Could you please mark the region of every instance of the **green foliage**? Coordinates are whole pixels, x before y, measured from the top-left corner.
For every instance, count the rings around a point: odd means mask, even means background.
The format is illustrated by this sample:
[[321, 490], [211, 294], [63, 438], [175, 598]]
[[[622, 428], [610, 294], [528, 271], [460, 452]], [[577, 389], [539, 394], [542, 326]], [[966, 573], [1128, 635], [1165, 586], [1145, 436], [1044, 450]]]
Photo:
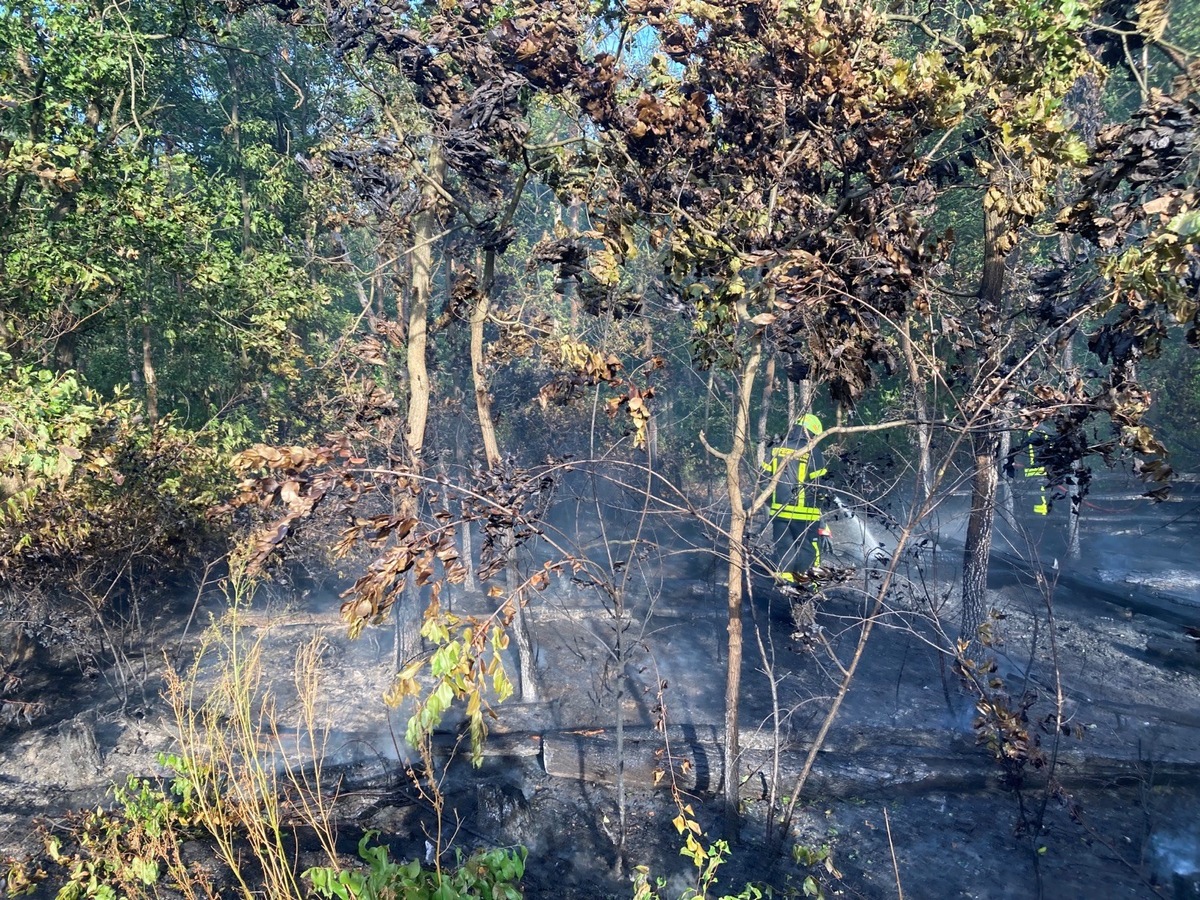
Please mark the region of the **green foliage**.
[[[86, 587], [112, 581], [115, 574], [131, 566], [134, 574], [144, 574], [168, 561], [182, 565], [210, 532], [204, 513], [231, 482], [221, 454], [196, 435], [167, 420], [152, 425], [146, 422], [140, 405], [119, 393], [112, 401], [103, 400], [70, 372], [61, 375], [0, 362], [0, 571], [13, 582], [31, 587], [60, 586], [90, 594]], [[86, 581], [79, 580], [82, 569], [90, 569]]]
[[159, 765], [171, 772], [170, 793], [174, 799], [175, 806], [182, 819], [190, 824], [202, 820], [199, 811], [216, 800], [212, 795], [216, 782], [210, 769], [202, 766], [196, 758], [186, 755], [171, 753], [159, 753], [156, 758]]
[[[679, 834], [686, 838], [679, 854], [691, 860], [696, 870], [695, 886], [685, 889], [679, 896], [679, 900], [717, 900], [716, 888], [719, 870], [729, 859], [731, 851], [727, 841], [719, 839], [706, 845], [702, 843], [703, 829], [696, 819], [692, 804], [684, 802], [682, 795], [672, 782], [671, 793], [679, 811], [672, 823]], [[651, 872], [648, 866], [638, 865], [633, 872], [634, 900], [661, 900], [660, 892], [668, 885], [665, 878], [657, 877], [651, 884]], [[761, 900], [772, 895], [771, 888], [749, 883], [737, 894], [719, 894], [719, 900]]]
[[[718, 869], [729, 859], [730, 849], [726, 841], [718, 840], [697, 854], [685, 846], [680, 853], [692, 858], [699, 870], [696, 888], [686, 888], [679, 896], [679, 900], [737, 900], [762, 900], [773, 895], [771, 889], [752, 883], [746, 885], [738, 894], [715, 893]], [[661, 900], [661, 892], [667, 885], [666, 879], [656, 878], [652, 887], [650, 868], [644, 865], [635, 866], [633, 877], [634, 900]]]
[[1166, 344], [1161, 357], [1143, 362], [1141, 374], [1154, 399], [1150, 420], [1163, 443], [1170, 449], [1174, 466], [1181, 471], [1200, 472], [1200, 351], [1179, 342]]
[[56, 894], [56, 900], [111, 900], [156, 896], [154, 888], [173, 865], [179, 865], [178, 847], [181, 836], [190, 830], [192, 811], [188, 805], [147, 780], [129, 776], [125, 784], [112, 787], [115, 808], [81, 813], [68, 820], [68, 839], [46, 832], [43, 836], [49, 860], [66, 871], [67, 879]]
[[[510, 604], [504, 604], [497, 624], [473, 618], [463, 619], [442, 609], [435, 599], [426, 610], [420, 635], [437, 647], [432, 655], [412, 662], [397, 674], [384, 700], [390, 705], [397, 706], [407, 697], [414, 697], [415, 709], [407, 724], [405, 737], [410, 746], [420, 749], [456, 702], [465, 704], [472, 763], [477, 766], [483, 763], [482, 751], [487, 732], [485, 716], [492, 713], [487, 698], [490, 694], [501, 704], [513, 695], [513, 686], [503, 665], [502, 654], [509, 644], [508, 627], [515, 612]], [[431, 683], [422, 690], [421, 678], [427, 668]]]
[[800, 890], [803, 897], [824, 900], [825, 896], [822, 880], [826, 878], [840, 880], [842, 876], [833, 863], [832, 850], [829, 844], [814, 846], [795, 844], [792, 848], [792, 860], [802, 868], [803, 879]]
[[[295, 388], [301, 370], [321, 348], [308, 334], [336, 322], [327, 309], [333, 295], [308, 264], [310, 252], [295, 236], [311, 233], [313, 215], [293, 153], [307, 148], [316, 137], [287, 83], [320, 95], [329, 63], [268, 17], [252, 16], [228, 22], [212, 7], [167, 3], [28, 0], [0, 7], [0, 310], [0, 346], [25, 363], [79, 370], [105, 395], [131, 380], [143, 383], [152, 420], [159, 406], [196, 416], [196, 426], [233, 406], [258, 429], [282, 430], [283, 408], [304, 403]], [[242, 40], [258, 45], [235, 64]], [[213, 31], [232, 49], [218, 50]]]
[[[394, 707], [413, 697], [415, 709], [406, 727], [406, 740], [419, 749], [457, 701], [465, 705], [473, 762], [481, 764], [490, 696], [503, 703], [514, 691], [501, 657], [509, 642], [507, 629], [533, 592], [543, 590], [564, 565], [547, 562], [510, 592], [493, 585], [488, 596], [502, 599], [490, 615], [461, 617], [443, 608], [439, 599], [445, 586], [463, 583], [466, 573], [450, 515], [439, 515], [433, 525], [423, 525], [415, 516], [390, 514], [364, 516], [359, 511], [368, 499], [402, 488], [390, 498], [408, 505], [417, 493], [404, 470], [363, 468], [367, 460], [344, 433], [329, 436], [330, 444], [313, 448], [255, 446], [237, 455], [232, 464], [247, 476], [231, 506], [272, 510], [273, 520], [250, 536], [236, 554], [249, 575], [256, 575], [284, 542], [320, 509], [350, 516], [331, 552], [342, 557], [363, 543], [377, 554], [376, 560], [345, 594], [340, 613], [354, 639], [368, 626], [382, 623], [411, 580], [418, 588], [429, 587], [430, 597], [419, 632], [436, 649], [409, 662], [396, 675], [384, 699]], [[531, 518], [541, 514], [535, 509], [519, 511], [533, 501], [543, 477], [551, 485], [551, 477], [531, 472], [488, 473], [491, 483], [472, 492], [479, 508], [465, 511], [470, 520], [481, 521], [487, 539], [478, 573], [484, 581], [504, 566], [504, 555], [495, 551], [511, 528], [518, 542], [532, 538]]]
[[367, 865], [365, 872], [316, 866], [307, 870], [302, 875], [311, 882], [318, 897], [340, 900], [454, 900], [469, 898], [484, 900], [518, 900], [522, 895], [519, 884], [524, 875], [527, 853], [525, 848], [479, 851], [465, 858], [459, 853], [453, 871], [425, 870], [417, 859], [402, 864], [391, 860], [386, 846], [370, 846], [379, 833], [371, 830], [359, 841], [358, 854]]
[[46, 876], [46, 872], [41, 869], [31, 869], [29, 861], [18, 859], [9, 859], [4, 862], [4, 867], [0, 872], [3, 876], [2, 886], [5, 892], [5, 896], [10, 898], [30, 895], [36, 892], [39, 884]]

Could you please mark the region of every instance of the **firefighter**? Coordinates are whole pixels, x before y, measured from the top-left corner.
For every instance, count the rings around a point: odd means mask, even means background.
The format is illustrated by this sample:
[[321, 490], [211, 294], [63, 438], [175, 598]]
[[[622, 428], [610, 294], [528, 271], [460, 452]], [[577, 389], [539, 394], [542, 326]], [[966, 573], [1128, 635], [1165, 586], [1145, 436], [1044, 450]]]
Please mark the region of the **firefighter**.
[[1044, 466], [1038, 465], [1036, 457], [1036, 443], [1041, 443], [1036, 432], [1030, 431], [1028, 435], [1028, 461], [1023, 470], [1024, 478], [1040, 478], [1038, 498], [1033, 507], [1034, 514], [1045, 516], [1049, 513], [1049, 507], [1047, 500], [1045, 480], [1046, 470]]
[[775, 577], [784, 582], [796, 583], [798, 574], [804, 574], [821, 565], [821, 510], [814, 495], [815, 482], [827, 473], [819, 447], [804, 452], [810, 437], [820, 435], [824, 430], [820, 418], [810, 413], [797, 420], [798, 430], [782, 444], [772, 449], [770, 459], [763, 464], [769, 477], [781, 472], [771, 499], [770, 512], [777, 561]]

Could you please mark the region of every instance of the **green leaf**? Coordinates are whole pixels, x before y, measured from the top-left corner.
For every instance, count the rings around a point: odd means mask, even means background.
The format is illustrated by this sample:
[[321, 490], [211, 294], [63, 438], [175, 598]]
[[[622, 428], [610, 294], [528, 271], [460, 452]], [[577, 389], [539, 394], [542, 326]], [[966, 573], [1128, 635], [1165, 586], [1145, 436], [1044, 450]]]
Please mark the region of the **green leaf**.
[[1200, 232], [1200, 208], [1182, 213], [1174, 217], [1166, 226], [1169, 231], [1182, 237], [1189, 238]]

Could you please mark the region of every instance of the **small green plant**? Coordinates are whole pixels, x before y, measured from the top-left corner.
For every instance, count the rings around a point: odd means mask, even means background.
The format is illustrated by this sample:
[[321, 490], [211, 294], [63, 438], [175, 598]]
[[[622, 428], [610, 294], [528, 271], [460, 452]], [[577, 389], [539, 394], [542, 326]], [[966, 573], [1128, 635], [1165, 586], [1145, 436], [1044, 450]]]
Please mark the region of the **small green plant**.
[[[674, 794], [679, 812], [673, 822], [677, 830], [686, 839], [679, 853], [692, 860], [697, 871], [695, 887], [689, 887], [680, 896], [679, 900], [709, 900], [716, 886], [718, 871], [729, 858], [731, 850], [727, 841], [720, 839], [705, 846], [700, 840], [704, 832], [694, 817], [693, 806], [682, 801], [682, 795]], [[633, 870], [634, 900], [661, 900], [660, 891], [666, 887], [666, 879], [659, 877], [655, 879], [651, 886], [651, 873], [648, 866], [640, 865]], [[751, 883], [746, 885], [737, 895], [723, 894], [719, 900], [761, 900], [772, 895], [770, 888]]]
[[45, 834], [44, 843], [48, 858], [67, 872], [67, 879], [56, 895], [57, 900], [112, 900], [153, 896], [155, 887], [168, 872], [175, 883], [189, 886], [188, 894], [206, 893], [196, 874], [188, 870], [179, 855], [180, 837], [191, 825], [191, 812], [187, 805], [150, 781], [130, 776], [125, 784], [113, 786], [114, 808], [82, 812], [69, 820], [66, 835]]
[[[833, 863], [831, 846], [827, 843], [818, 847], [797, 844], [792, 846], [792, 858], [796, 864], [806, 869], [823, 869], [828, 876], [834, 879], [843, 877]], [[807, 898], [816, 898], [816, 900], [824, 900], [825, 896], [819, 874], [807, 873], [801, 885], [802, 895]]]
[[195, 814], [196, 806], [195, 800], [200, 780], [190, 769], [190, 762], [177, 754], [159, 752], [156, 757], [158, 764], [173, 773], [170, 789], [182, 817], [192, 818]]
[[[702, 878], [702, 886], [695, 888], [688, 888], [680, 895], [679, 900], [710, 900], [708, 890], [716, 886], [716, 871], [727, 859], [729, 852], [727, 841], [718, 841], [709, 847], [706, 865], [705, 875], [709, 876], [706, 881]], [[661, 877], [655, 878], [655, 886], [650, 886], [651, 874], [648, 866], [640, 865], [635, 868], [633, 877], [634, 889], [634, 900], [662, 900], [660, 892], [668, 885], [666, 879]], [[752, 884], [748, 884], [736, 895], [724, 894], [718, 900], [763, 900], [774, 895], [769, 887]]]
[[475, 853], [465, 859], [459, 854], [456, 868], [448, 871], [425, 870], [417, 859], [402, 864], [392, 860], [385, 846], [371, 844], [379, 833], [372, 831], [364, 835], [358, 846], [359, 857], [367, 864], [366, 871], [317, 867], [306, 870], [301, 877], [309, 880], [317, 896], [331, 900], [449, 900], [478, 897], [482, 900], [519, 900], [523, 896], [518, 884], [524, 876], [527, 853], [525, 848], [497, 849]]
[[35, 892], [38, 886], [46, 877], [46, 872], [38, 867], [31, 868], [32, 862], [28, 859], [10, 858], [4, 860], [2, 869], [3, 879], [0, 883], [3, 888], [4, 896], [11, 898], [29, 895]]

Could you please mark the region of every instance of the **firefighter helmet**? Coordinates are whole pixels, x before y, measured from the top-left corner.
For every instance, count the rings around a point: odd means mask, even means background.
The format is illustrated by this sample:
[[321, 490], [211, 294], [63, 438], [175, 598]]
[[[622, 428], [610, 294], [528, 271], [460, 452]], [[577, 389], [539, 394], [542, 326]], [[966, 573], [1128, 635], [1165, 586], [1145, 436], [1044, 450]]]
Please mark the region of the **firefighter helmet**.
[[824, 429], [820, 419], [812, 413], [808, 413], [799, 418], [797, 423], [813, 435], [819, 435], [823, 433]]

